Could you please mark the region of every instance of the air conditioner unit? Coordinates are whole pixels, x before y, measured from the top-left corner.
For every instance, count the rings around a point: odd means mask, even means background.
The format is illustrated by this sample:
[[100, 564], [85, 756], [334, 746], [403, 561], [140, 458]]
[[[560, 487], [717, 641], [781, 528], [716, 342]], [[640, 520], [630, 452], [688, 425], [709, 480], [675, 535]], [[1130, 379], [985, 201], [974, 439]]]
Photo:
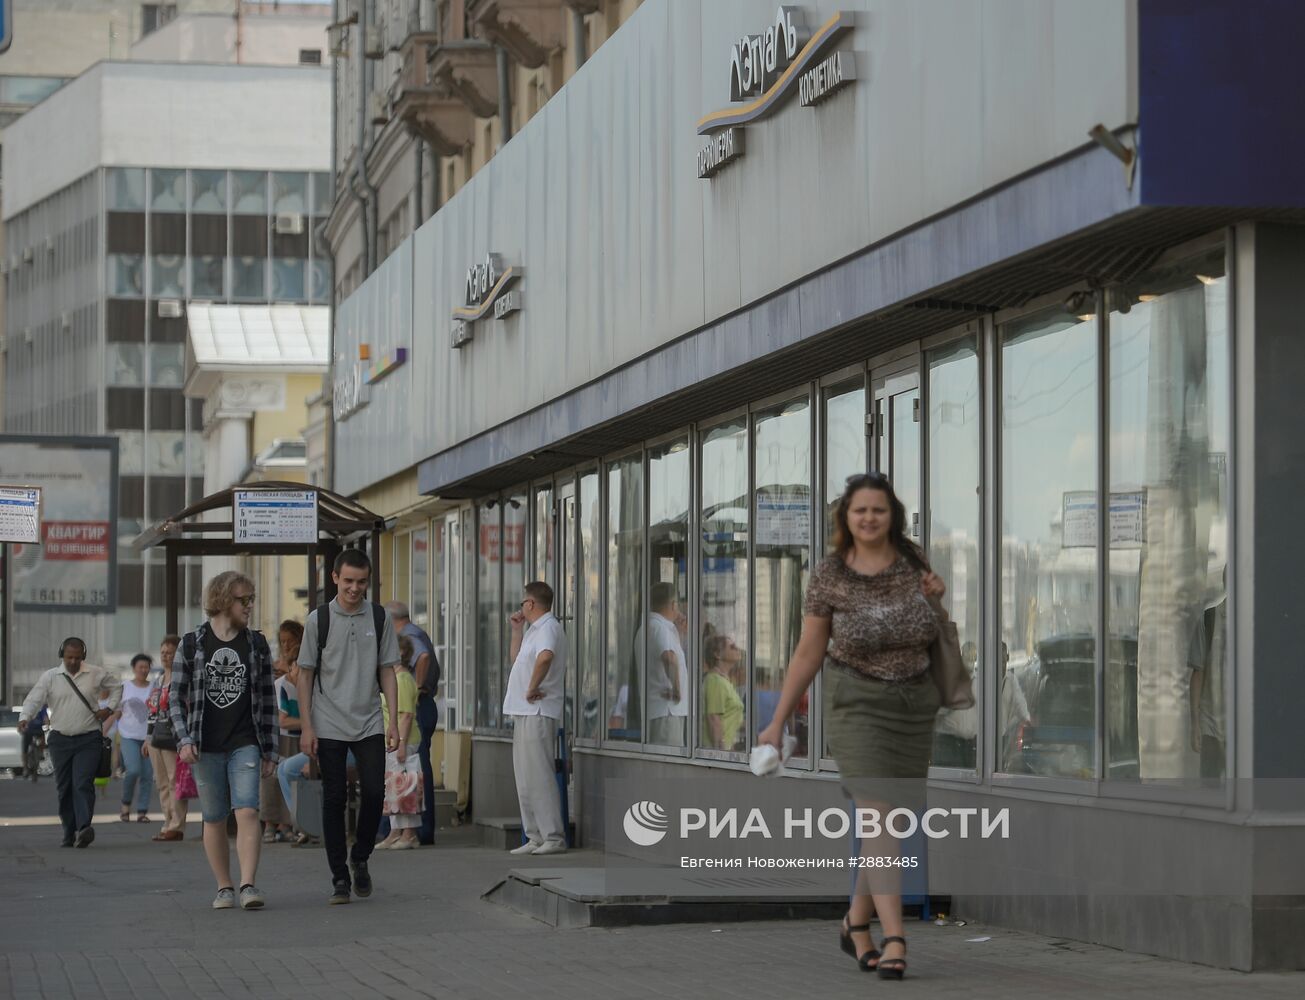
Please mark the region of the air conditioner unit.
[[172, 319], [181, 318], [183, 315], [183, 305], [181, 301], [176, 299], [159, 299], [157, 305], [157, 312], [159, 317]]
[[384, 93], [374, 93], [369, 95], [368, 106], [368, 117], [371, 124], [378, 125], [385, 125], [390, 119], [387, 98]]
[[305, 223], [304, 216], [300, 213], [279, 213], [275, 216], [274, 229], [275, 233], [281, 235], [301, 235], [304, 231]]

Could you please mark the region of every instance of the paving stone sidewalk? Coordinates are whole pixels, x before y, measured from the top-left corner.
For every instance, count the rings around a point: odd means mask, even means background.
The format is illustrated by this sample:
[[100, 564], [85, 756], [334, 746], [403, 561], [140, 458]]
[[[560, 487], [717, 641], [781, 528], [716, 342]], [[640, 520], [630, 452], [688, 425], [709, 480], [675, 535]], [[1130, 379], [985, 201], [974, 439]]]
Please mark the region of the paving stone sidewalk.
[[[0, 919], [0, 998], [19, 1000], [120, 1000], [176, 998], [496, 998], [708, 997], [719, 1000], [784, 996], [862, 997], [868, 989], [934, 996], [941, 990], [971, 1000], [1058, 997], [1299, 997], [1305, 994], [1305, 973], [1243, 975], [971, 923], [963, 927], [908, 922], [910, 971], [901, 985], [864, 975], [836, 946], [836, 924], [826, 921], [707, 924], [558, 931], [480, 898], [510, 868], [528, 868], [530, 861], [476, 846], [470, 830], [452, 831], [436, 848], [373, 855], [374, 896], [342, 908], [326, 906], [329, 878], [322, 851], [265, 846], [259, 882], [269, 901], [264, 911], [211, 910], [213, 887], [194, 823], [182, 843], [151, 843], [156, 826], [117, 823], [115, 785], [103, 804], [96, 842], [87, 850], [61, 849], [53, 811], [53, 784], [4, 781], [0, 784], [0, 882], [7, 898]], [[541, 867], [601, 865], [602, 857], [592, 851], [537, 861]]]

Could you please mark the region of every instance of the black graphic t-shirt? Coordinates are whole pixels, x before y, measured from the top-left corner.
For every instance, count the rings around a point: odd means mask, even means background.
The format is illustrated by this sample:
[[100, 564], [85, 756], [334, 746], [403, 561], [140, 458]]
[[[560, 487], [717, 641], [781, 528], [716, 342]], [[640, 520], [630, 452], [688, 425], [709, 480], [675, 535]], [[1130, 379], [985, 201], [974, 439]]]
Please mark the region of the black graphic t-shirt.
[[258, 741], [252, 713], [251, 676], [251, 651], [247, 632], [243, 630], [231, 641], [221, 641], [210, 629], [204, 638], [204, 670], [203, 687], [205, 700], [201, 738], [201, 752], [228, 753], [247, 745], [257, 745]]

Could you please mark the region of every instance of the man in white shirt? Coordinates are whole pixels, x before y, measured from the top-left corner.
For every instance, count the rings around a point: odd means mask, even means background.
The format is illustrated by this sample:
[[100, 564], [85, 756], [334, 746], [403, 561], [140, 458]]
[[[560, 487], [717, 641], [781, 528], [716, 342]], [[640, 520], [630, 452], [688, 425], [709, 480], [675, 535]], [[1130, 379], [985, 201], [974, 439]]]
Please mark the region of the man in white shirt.
[[[51, 729], [49, 748], [55, 771], [60, 817], [63, 830], [62, 846], [85, 848], [95, 839], [92, 824], [95, 800], [94, 780], [102, 745], [101, 724], [119, 708], [122, 692], [121, 680], [105, 668], [83, 664], [88, 649], [82, 639], [70, 636], [60, 646], [61, 665], [45, 672], [30, 691], [21, 710], [18, 728], [21, 733], [45, 705], [49, 705]], [[98, 692], [108, 690], [108, 707], [98, 708]]]
[[536, 581], [526, 585], [519, 610], [510, 616], [512, 665], [502, 709], [504, 715], [513, 718], [513, 763], [526, 843], [513, 850], [513, 854], [552, 854], [566, 851], [566, 828], [556, 784], [554, 764], [556, 740], [562, 714], [566, 663], [566, 641], [562, 626], [552, 611], [554, 594], [548, 583]]
[[[675, 622], [677, 610], [677, 595], [674, 583], [660, 582], [650, 588], [650, 612], [647, 619], [648, 709], [650, 743], [661, 746], [686, 747], [688, 706], [688, 680], [686, 659]], [[636, 651], [643, 638], [641, 628], [636, 635]]]

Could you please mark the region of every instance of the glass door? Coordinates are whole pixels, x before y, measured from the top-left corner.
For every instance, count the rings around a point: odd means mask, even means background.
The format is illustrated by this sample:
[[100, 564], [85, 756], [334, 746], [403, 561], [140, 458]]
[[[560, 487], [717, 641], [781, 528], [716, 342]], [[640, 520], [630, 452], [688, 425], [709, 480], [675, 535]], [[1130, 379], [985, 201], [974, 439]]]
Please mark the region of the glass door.
[[911, 360], [880, 368], [872, 368], [871, 381], [873, 395], [871, 457], [874, 469], [887, 475], [906, 510], [906, 536], [923, 546], [921, 526], [922, 444], [921, 439], [921, 399], [918, 361]]
[[453, 512], [434, 522], [438, 582], [440, 586], [433, 598], [436, 603], [435, 640], [443, 672], [442, 680], [444, 705], [441, 715], [447, 732], [467, 728], [470, 719], [464, 718], [464, 708], [468, 704], [463, 687], [463, 679], [466, 673], [464, 652], [466, 620], [463, 612], [462, 533], [459, 512]]
[[567, 639], [567, 660], [563, 724], [568, 734], [575, 735], [575, 702], [577, 687], [577, 636], [575, 626], [575, 610], [578, 597], [575, 552], [577, 513], [574, 481], [568, 481], [559, 486], [557, 493], [557, 505], [553, 513], [560, 522], [557, 537], [558, 543], [554, 546], [556, 591], [557, 617], [563, 626]]

